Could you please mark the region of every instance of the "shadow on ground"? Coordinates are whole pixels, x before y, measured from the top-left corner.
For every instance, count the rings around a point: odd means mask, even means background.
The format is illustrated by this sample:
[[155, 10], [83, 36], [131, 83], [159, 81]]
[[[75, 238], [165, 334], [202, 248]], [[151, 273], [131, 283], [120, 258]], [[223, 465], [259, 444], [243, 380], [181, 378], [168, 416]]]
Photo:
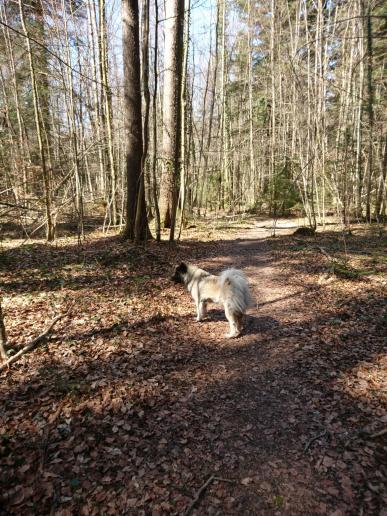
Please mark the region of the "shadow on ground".
[[[275, 321], [257, 317], [249, 320], [260, 338], [245, 345], [242, 339], [221, 345], [202, 341], [185, 330], [186, 318], [177, 318], [178, 331], [173, 335], [174, 345], [161, 343], [150, 333], [145, 347], [138, 341], [113, 344], [106, 356], [93, 358], [90, 335], [72, 335], [71, 340], [81, 344], [61, 361], [42, 356], [40, 368], [27, 381], [9, 385], [5, 393], [3, 417], [11, 405], [16, 424], [7, 429], [8, 440], [3, 448], [3, 504], [11, 510], [18, 485], [33, 487], [29, 497], [44, 513], [64, 507], [79, 511], [86, 506], [128, 511], [150, 511], [164, 503], [164, 512], [180, 514], [203, 482], [212, 474], [232, 480], [211, 487], [199, 513], [211, 513], [210, 506], [234, 514], [242, 514], [248, 507], [258, 513], [271, 513], [277, 509], [294, 514], [325, 514], [338, 508], [344, 512], [362, 508], [368, 512], [381, 510], [380, 487], [381, 443], [357, 432], [375, 421], [375, 400], [351, 398], [339, 381], [360, 362], [374, 363], [384, 348], [376, 338], [372, 347], [355, 347], [345, 340], [339, 348], [312, 340], [310, 331], [300, 336], [297, 327], [276, 325]], [[129, 328], [123, 326], [103, 329], [96, 337], [116, 337]], [[157, 324], [161, 336], [168, 320], [147, 321], [148, 329]], [[37, 410], [26, 416], [32, 398]], [[52, 424], [50, 419], [58, 406], [62, 407]], [[310, 326], [320, 325], [320, 317], [310, 320]], [[366, 457], [357, 454], [365, 446], [368, 450]], [[288, 344], [297, 334], [297, 345]], [[310, 440], [320, 435], [306, 450]], [[25, 456], [29, 467], [24, 472]]]
[[[48, 513], [107, 514], [183, 514], [198, 490], [211, 474], [221, 478], [208, 486], [195, 514], [378, 514], [383, 506], [383, 437], [371, 437], [382, 425], [383, 402], [380, 390], [367, 391], [356, 373], [358, 367], [367, 363], [373, 371], [381, 369], [385, 343], [385, 321], [382, 316], [383, 297], [366, 286], [360, 296], [332, 299], [330, 305], [306, 312], [301, 326], [299, 321], [284, 323], [269, 315], [249, 315], [246, 320], [246, 333], [239, 339], [227, 342], [222, 336], [226, 326], [222, 310], [211, 309], [208, 320], [197, 326], [190, 315], [160, 315], [83, 330], [70, 329], [53, 337], [45, 348], [35, 351], [35, 362], [18, 362], [13, 373], [2, 376], [1, 497], [6, 514]], [[207, 259], [212, 253], [231, 261], [237, 255], [242, 267], [251, 265], [251, 257], [244, 246], [235, 245], [227, 255], [226, 243], [220, 242], [216, 250], [197, 243], [184, 243], [170, 253], [182, 258]], [[135, 264], [144, 275], [154, 271], [153, 282], [168, 271], [169, 258], [163, 262]], [[105, 285], [108, 292], [122, 295], [120, 286]], [[87, 283], [91, 293], [101, 286], [98, 279]], [[270, 241], [251, 241], [252, 248], [271, 245]], [[11, 293], [22, 289], [22, 282], [7, 285]], [[92, 274], [101, 279], [105, 276], [99, 263]], [[96, 256], [91, 244], [84, 251], [92, 261]], [[123, 266], [119, 259], [110, 268], [113, 274]], [[291, 264], [295, 276], [302, 265], [301, 260]], [[98, 242], [95, 253], [106, 252]], [[181, 295], [176, 289], [172, 304]], [[274, 259], [265, 253], [261, 260]], [[40, 258], [33, 257], [34, 268]], [[159, 252], [150, 245], [152, 254]]]

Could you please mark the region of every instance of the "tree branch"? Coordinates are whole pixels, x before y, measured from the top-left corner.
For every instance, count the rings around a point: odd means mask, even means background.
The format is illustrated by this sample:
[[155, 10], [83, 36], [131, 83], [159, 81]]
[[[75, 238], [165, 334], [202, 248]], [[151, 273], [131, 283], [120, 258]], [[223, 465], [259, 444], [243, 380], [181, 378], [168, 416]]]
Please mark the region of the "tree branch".
[[3, 316], [1, 301], [2, 301], [0, 296], [0, 355], [3, 360], [4, 360], [8, 359], [6, 351], [7, 338], [6, 331], [4, 323]]
[[0, 365], [0, 372], [10, 365], [18, 360], [22, 356], [33, 349], [42, 341], [48, 336], [57, 322], [67, 316], [69, 312], [59, 315], [53, 319], [53, 320], [45, 331], [34, 339], [20, 350], [20, 351], [7, 360], [7, 361]]

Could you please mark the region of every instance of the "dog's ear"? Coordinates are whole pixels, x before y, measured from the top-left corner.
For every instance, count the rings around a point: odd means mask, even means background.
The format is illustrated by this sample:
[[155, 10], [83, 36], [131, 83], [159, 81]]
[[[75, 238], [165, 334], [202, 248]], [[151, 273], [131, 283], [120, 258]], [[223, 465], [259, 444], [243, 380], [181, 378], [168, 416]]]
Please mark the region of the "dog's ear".
[[181, 273], [186, 273], [188, 269], [187, 270], [187, 265], [183, 262], [181, 262], [179, 266], [178, 266], [176, 270]]

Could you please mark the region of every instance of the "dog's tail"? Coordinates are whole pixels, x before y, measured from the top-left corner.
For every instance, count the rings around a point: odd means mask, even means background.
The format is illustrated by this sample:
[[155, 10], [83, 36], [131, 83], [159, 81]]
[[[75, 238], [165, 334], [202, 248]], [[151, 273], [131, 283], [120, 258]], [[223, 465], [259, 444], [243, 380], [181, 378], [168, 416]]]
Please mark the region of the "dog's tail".
[[226, 302], [230, 310], [235, 313], [243, 314], [248, 307], [252, 305], [252, 300], [248, 283], [246, 277], [242, 271], [235, 269], [227, 269], [220, 274], [220, 282], [223, 301]]

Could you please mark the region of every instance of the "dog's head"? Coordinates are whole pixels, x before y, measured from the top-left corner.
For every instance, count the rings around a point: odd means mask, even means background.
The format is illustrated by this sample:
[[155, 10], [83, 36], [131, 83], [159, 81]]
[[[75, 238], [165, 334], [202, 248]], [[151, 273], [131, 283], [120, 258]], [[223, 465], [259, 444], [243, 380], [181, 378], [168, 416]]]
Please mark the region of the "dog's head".
[[172, 276], [171, 275], [171, 280], [175, 282], [176, 283], [184, 283], [184, 280], [188, 270], [187, 264], [183, 262], [179, 264], [181, 265], [176, 266], [176, 267]]

